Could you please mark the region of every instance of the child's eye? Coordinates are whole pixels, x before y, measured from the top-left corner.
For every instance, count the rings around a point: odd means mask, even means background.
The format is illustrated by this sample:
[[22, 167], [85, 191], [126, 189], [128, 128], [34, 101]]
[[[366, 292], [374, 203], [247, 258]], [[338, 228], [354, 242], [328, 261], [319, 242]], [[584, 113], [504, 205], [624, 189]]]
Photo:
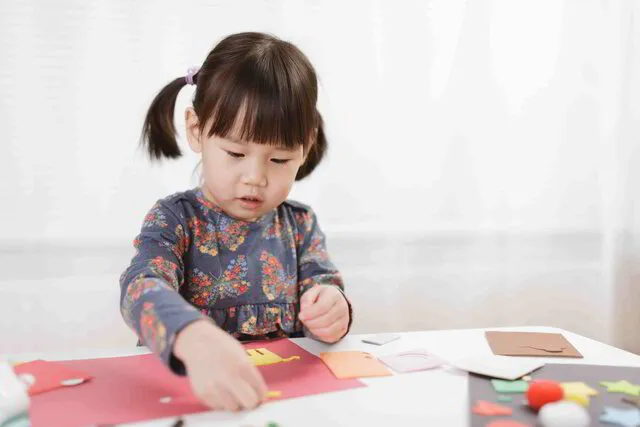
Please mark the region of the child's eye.
[[244, 154], [230, 151], [226, 150], [225, 150], [229, 156], [233, 157], [234, 158], [240, 158], [244, 157]]
[[289, 159], [271, 159], [271, 161], [277, 164], [285, 164], [289, 162], [291, 160]]

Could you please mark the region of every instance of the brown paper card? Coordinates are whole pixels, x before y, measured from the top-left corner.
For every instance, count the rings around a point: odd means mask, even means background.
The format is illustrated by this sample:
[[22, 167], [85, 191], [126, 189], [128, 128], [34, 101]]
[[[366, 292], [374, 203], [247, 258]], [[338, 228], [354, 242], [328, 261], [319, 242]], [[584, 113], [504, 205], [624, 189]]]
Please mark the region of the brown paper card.
[[515, 356], [525, 356], [558, 357], [583, 358], [576, 348], [561, 334], [555, 333], [506, 332], [488, 331], [485, 334], [490, 347], [494, 354], [498, 355]]
[[621, 399], [625, 402], [634, 405], [639, 408], [640, 408], [640, 397], [639, 397], [626, 396]]

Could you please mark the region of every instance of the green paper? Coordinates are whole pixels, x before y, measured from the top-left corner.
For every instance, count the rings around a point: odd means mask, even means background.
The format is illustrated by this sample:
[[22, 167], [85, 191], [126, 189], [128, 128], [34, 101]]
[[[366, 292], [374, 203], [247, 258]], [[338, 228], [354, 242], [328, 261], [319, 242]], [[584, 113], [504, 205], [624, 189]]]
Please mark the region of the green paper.
[[628, 395], [637, 397], [640, 396], [640, 387], [632, 384], [625, 380], [614, 382], [601, 381], [600, 384], [605, 387], [606, 387], [608, 392], [617, 393], [623, 393]]
[[525, 381], [519, 380], [513, 381], [509, 381], [493, 379], [492, 378], [491, 382], [496, 392], [501, 393], [523, 393], [527, 391], [529, 384]]

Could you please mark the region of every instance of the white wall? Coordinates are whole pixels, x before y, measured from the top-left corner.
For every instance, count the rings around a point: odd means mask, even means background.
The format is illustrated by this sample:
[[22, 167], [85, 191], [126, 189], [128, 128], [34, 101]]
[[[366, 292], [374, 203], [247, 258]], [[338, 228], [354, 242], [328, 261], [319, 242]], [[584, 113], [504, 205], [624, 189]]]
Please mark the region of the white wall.
[[[311, 58], [321, 79], [320, 107], [327, 123], [331, 146], [329, 158], [313, 177], [297, 186], [292, 196], [313, 205], [327, 230], [361, 313], [356, 330], [439, 328], [543, 323], [568, 328], [602, 340], [640, 349], [636, 314], [640, 297], [635, 293], [640, 275], [632, 268], [620, 273], [619, 264], [639, 265], [637, 237], [622, 241], [619, 234], [638, 232], [636, 168], [640, 133], [640, 29], [631, 22], [640, 19], [639, 3], [624, 1], [499, 0], [487, 1], [442, 0], [397, 2], [369, 1], [220, 1], [88, 2], [77, 0], [46, 1], [0, 1], [0, 314], [4, 350], [27, 351], [67, 346], [99, 346], [129, 343], [131, 336], [118, 319], [116, 280], [130, 254], [129, 244], [154, 200], [197, 184], [196, 156], [189, 153], [179, 161], [150, 166], [137, 146], [143, 116], [152, 97], [167, 81], [184, 74], [189, 66], [200, 64], [215, 41], [232, 32], [248, 30], [268, 31], [297, 43]], [[175, 115], [179, 120], [193, 90], [185, 87]], [[434, 315], [414, 314], [425, 308], [433, 308]]]
[[[1, 191], [5, 208], [0, 211], [1, 239], [131, 239], [154, 199], [195, 184], [193, 155], [161, 167], [150, 167], [136, 146], [144, 113], [153, 95], [165, 82], [184, 73], [188, 66], [200, 63], [213, 43], [229, 32], [251, 29], [270, 31], [296, 42], [311, 57], [322, 80], [321, 109], [325, 114], [332, 145], [329, 159], [318, 174], [295, 190], [294, 196], [314, 204], [328, 229], [383, 229], [458, 230], [513, 229], [531, 230], [598, 229], [602, 218], [603, 164], [615, 137], [619, 105], [622, 52], [621, 2], [514, 2], [469, 2], [448, 0], [399, 4], [384, 2], [186, 2], [179, 8], [172, 2], [85, 2], [69, 0], [57, 3], [8, 1], [0, 6], [1, 44], [0, 115], [2, 122]], [[178, 110], [178, 119], [192, 92], [185, 88]]]

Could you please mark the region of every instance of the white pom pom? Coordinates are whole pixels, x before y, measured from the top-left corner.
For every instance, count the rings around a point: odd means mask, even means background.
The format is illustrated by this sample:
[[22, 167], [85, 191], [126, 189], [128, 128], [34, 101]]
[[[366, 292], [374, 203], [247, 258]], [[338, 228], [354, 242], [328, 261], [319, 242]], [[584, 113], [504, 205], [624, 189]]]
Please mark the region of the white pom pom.
[[560, 401], [558, 402], [550, 403], [543, 406], [540, 410], [538, 416], [538, 423], [544, 427], [588, 427], [590, 424], [590, 418], [586, 409], [580, 405], [572, 401]]

